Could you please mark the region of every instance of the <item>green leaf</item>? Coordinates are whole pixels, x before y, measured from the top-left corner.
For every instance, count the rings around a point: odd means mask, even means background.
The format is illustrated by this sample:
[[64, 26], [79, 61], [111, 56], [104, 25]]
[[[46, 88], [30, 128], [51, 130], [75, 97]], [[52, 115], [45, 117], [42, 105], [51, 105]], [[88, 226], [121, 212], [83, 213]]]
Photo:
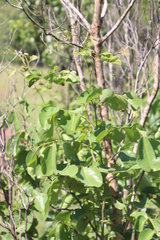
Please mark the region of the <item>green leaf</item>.
[[71, 236], [70, 227], [66, 226], [68, 225], [63, 224], [60, 226], [59, 235], [59, 239], [64, 240], [71, 240]]
[[52, 146], [46, 148], [43, 152], [43, 157], [41, 157], [41, 168], [44, 175], [49, 176], [53, 174], [57, 174], [57, 170], [56, 165], [57, 165], [56, 160], [56, 144], [54, 143], [53, 142]]
[[41, 193], [39, 192], [35, 199], [34, 204], [35, 204], [35, 208], [39, 211], [41, 211], [41, 212], [45, 210], [45, 205], [47, 201], [48, 198], [46, 193]]
[[102, 90], [102, 94], [101, 98], [100, 103], [103, 104], [106, 102], [108, 102], [106, 101], [114, 96], [114, 91], [110, 89], [104, 89]]
[[87, 217], [86, 219], [85, 215], [84, 217], [82, 217], [78, 220], [77, 225], [77, 231], [80, 233], [82, 233], [87, 227], [89, 221]]
[[155, 230], [154, 230], [147, 228], [143, 230], [139, 235], [138, 240], [151, 240], [154, 234], [155, 234]]
[[79, 51], [74, 51], [73, 55], [78, 56], [91, 57], [92, 55], [91, 54], [91, 50], [87, 48], [86, 48], [82, 49], [82, 50], [78, 52]]
[[85, 90], [87, 91], [82, 92], [77, 98], [75, 101], [75, 103], [79, 105], [84, 104], [85, 104], [88, 97], [90, 93], [89, 90]]
[[93, 85], [92, 88], [92, 89], [89, 94], [89, 95], [86, 100], [86, 104], [87, 103], [98, 97], [102, 94], [102, 88], [97, 85]]
[[103, 52], [101, 55], [101, 60], [107, 63], [109, 63], [109, 62], [114, 64], [121, 65], [121, 61], [117, 56], [113, 56], [110, 52]]
[[71, 112], [67, 112], [61, 116], [60, 125], [65, 131], [67, 134], [71, 134], [75, 133], [76, 130], [81, 121], [81, 113]]
[[137, 161], [140, 166], [141, 166], [144, 171], [149, 172], [152, 170], [154, 170], [154, 164], [156, 157], [152, 146], [150, 142], [147, 137], [143, 137], [139, 140], [138, 147], [138, 156]]
[[111, 124], [109, 123], [110, 124], [106, 125], [106, 129], [100, 132], [100, 133], [96, 138], [96, 142], [98, 142], [108, 135], [110, 132], [112, 128]]
[[127, 135], [130, 141], [135, 142], [140, 138], [140, 134], [138, 130], [137, 130], [139, 126], [138, 124], [133, 124], [129, 125], [124, 125], [123, 128]]
[[66, 82], [73, 84], [80, 84], [80, 80], [79, 75], [78, 77], [75, 71], [70, 71], [66, 78]]
[[59, 111], [59, 108], [58, 107], [48, 106], [43, 108], [42, 107], [41, 113], [39, 115], [39, 121], [41, 125], [44, 130], [48, 130], [51, 126], [51, 120], [54, 115]]
[[120, 59], [118, 57], [114, 56], [110, 59], [110, 62], [117, 65], [121, 65], [122, 63]]
[[128, 104], [126, 98], [124, 96], [115, 94], [112, 98], [108, 99], [108, 102], [107, 102], [111, 109], [112, 108], [114, 110], [123, 110], [128, 108]]
[[63, 147], [66, 158], [66, 159], [70, 159], [73, 155], [74, 153], [74, 149], [71, 145], [70, 143], [66, 142], [67, 143], [63, 143]]
[[152, 225], [155, 230], [155, 231], [160, 233], [160, 221], [156, 220], [158, 219], [154, 220], [155, 219], [149, 219]]
[[63, 176], [66, 176], [73, 177], [77, 174], [78, 170], [78, 167], [75, 165], [70, 165], [68, 166], [64, 165], [64, 169], [63, 170], [59, 170], [56, 172]]
[[128, 99], [128, 102], [133, 109], [136, 110], [142, 105], [142, 100], [138, 98], [133, 98], [135, 99]]
[[93, 165], [89, 167], [79, 167], [79, 170], [76, 176], [78, 179], [78, 180], [82, 182], [86, 185], [92, 187], [92, 186], [95, 187], [100, 187], [102, 184], [102, 176], [100, 172], [96, 166]]
[[29, 73], [26, 77], [28, 80], [28, 86], [30, 87], [39, 80], [42, 76], [41, 70], [40, 72], [38, 69], [33, 69], [33, 70], [29, 72]]
[[34, 55], [33, 55], [29, 58], [29, 62], [30, 62], [34, 61], [38, 59], [38, 56]]
[[56, 220], [61, 223], [64, 223], [68, 225], [70, 221], [70, 216], [71, 212], [66, 210], [63, 210], [63, 212], [61, 212], [56, 216]]
[[141, 215], [139, 216], [138, 216], [135, 222], [135, 230], [139, 232], [143, 231], [143, 229], [145, 224], [148, 219], [149, 218]]
[[117, 200], [116, 201], [114, 204], [117, 209], [121, 210], [125, 208], [125, 205]]
[[132, 108], [134, 110], [138, 110], [136, 109], [142, 105], [142, 100], [139, 98], [137, 93], [131, 92], [127, 92], [123, 95], [127, 97], [128, 101], [128, 102]]
[[36, 148], [34, 149], [28, 153], [26, 159], [26, 163], [28, 167], [36, 167], [37, 163], [37, 153], [38, 149]]
[[107, 59], [111, 59], [113, 55], [109, 52], [103, 52], [101, 55], [101, 60]]

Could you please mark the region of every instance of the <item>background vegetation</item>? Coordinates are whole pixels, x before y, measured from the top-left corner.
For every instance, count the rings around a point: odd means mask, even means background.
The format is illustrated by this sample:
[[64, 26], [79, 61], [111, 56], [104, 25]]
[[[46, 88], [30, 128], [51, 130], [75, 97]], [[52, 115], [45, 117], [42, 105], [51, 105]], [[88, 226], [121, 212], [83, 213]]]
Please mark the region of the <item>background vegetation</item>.
[[1, 110], [0, 125], [1, 129], [0, 142], [0, 213], [1, 239], [73, 239], [77, 240], [86, 239], [136, 239], [158, 239], [160, 235], [160, 217], [159, 212], [160, 184], [160, 125], [159, 76], [160, 18], [159, 5], [158, 1], [97, 1], [79, 0], [71, 2], [66, 0], [49, 1], [11, 1], [7, 0], [0, 3], [1, 19], [0, 32], [1, 36], [0, 63], [0, 102]]

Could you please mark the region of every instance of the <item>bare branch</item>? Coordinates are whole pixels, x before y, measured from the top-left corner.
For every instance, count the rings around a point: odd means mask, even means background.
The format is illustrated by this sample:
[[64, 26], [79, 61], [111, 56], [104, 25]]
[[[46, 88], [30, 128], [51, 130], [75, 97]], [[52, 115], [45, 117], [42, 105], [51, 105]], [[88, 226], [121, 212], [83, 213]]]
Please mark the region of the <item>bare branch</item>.
[[103, 19], [106, 14], [108, 7], [108, 0], [104, 0], [104, 3], [101, 14], [101, 20], [103, 20]]
[[[8, 4], [17, 9], [22, 10], [22, 7], [20, 6], [18, 6], [11, 3], [10, 0], [6, 0]], [[20, 3], [18, 4], [20, 5]]]
[[113, 32], [117, 31], [116, 30], [122, 22], [126, 16], [129, 11], [130, 11], [134, 4], [136, 0], [132, 0], [130, 4], [129, 3], [128, 7], [122, 15], [118, 20], [114, 26], [112, 28], [106, 35], [101, 38], [101, 44], [110, 36], [114, 33]]
[[77, 45], [71, 42], [67, 41], [64, 40], [59, 38], [50, 31], [46, 30], [45, 27], [40, 24], [34, 19], [32, 17], [27, 11], [23, 5], [24, 4], [20, 3], [21, 4], [21, 8], [19, 8], [14, 5], [10, 3], [11, 2], [7, 0], [8, 4], [10, 4], [12, 7], [17, 8], [24, 12], [28, 18], [29, 19], [30, 19], [32, 23], [33, 23], [41, 29], [42, 29], [45, 35], [47, 36], [47, 35], [51, 36], [58, 41], [64, 44], [66, 44], [76, 46], [80, 48], [84, 48], [83, 47], [82, 45]]
[[160, 41], [160, 26], [159, 24], [158, 35], [157, 46], [155, 48], [156, 51], [155, 56], [154, 74], [154, 79], [153, 90], [151, 95], [148, 99], [141, 119], [140, 122], [141, 125], [144, 126], [150, 110], [152, 103], [154, 100], [157, 94], [159, 87], [159, 57]]
[[86, 19], [82, 14], [82, 13], [77, 10], [75, 6], [74, 8], [74, 5], [68, 0], [60, 0], [62, 4], [65, 8], [69, 9], [70, 12], [72, 12], [78, 16], [83, 23], [87, 29], [90, 34], [91, 31], [91, 26]]

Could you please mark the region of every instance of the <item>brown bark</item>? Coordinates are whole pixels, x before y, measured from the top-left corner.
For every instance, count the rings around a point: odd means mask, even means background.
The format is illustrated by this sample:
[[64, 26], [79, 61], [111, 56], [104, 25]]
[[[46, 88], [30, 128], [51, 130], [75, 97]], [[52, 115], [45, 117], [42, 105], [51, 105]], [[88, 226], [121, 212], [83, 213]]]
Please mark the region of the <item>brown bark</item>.
[[[91, 40], [94, 46], [94, 49], [93, 56], [95, 60], [95, 69], [96, 75], [97, 83], [103, 90], [105, 87], [105, 81], [103, 73], [103, 67], [101, 59], [101, 51], [102, 47], [101, 43], [100, 32], [102, 22], [101, 18], [102, 6], [103, 1], [99, 1], [95, 0], [95, 5], [93, 19], [92, 25]], [[112, 198], [112, 210], [115, 216], [115, 218], [113, 222], [114, 227], [119, 224], [121, 224], [121, 214], [120, 210], [116, 209], [113, 201], [119, 198], [119, 192], [118, 185], [116, 177], [111, 173], [109, 174], [108, 174], [106, 178], [108, 182], [109, 185]], [[108, 167], [113, 167], [114, 169], [116, 164], [115, 161], [111, 159], [113, 156], [111, 143], [110, 139], [104, 139], [103, 148], [104, 146], [105, 154], [106, 158]], [[103, 105], [102, 107], [101, 105], [101, 117], [102, 121], [110, 120], [109, 119], [108, 110], [107, 105]], [[117, 240], [121, 238], [118, 235], [114, 238]]]

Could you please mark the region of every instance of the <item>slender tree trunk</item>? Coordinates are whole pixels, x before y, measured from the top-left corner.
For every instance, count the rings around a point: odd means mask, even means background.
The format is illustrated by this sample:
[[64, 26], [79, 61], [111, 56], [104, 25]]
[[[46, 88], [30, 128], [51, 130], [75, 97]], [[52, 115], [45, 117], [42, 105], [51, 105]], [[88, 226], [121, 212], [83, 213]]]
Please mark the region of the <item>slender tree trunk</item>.
[[[105, 81], [103, 73], [103, 67], [101, 59], [101, 54], [102, 46], [100, 36], [100, 32], [102, 21], [101, 17], [102, 7], [103, 1], [99, 1], [95, 0], [95, 6], [92, 25], [91, 40], [94, 46], [94, 50], [92, 54], [95, 60], [95, 68], [97, 83], [102, 89], [105, 89]], [[114, 204], [114, 200], [119, 198], [119, 192], [118, 185], [116, 177], [112, 174], [108, 174], [106, 178], [108, 182], [109, 185], [112, 198], [112, 210], [115, 216], [115, 218], [113, 222], [114, 226], [112, 227], [118, 226], [116, 225], [121, 224], [121, 214], [120, 210], [116, 209]], [[114, 169], [116, 164], [112, 158], [113, 156], [111, 143], [110, 139], [104, 139], [103, 148], [104, 146], [105, 154], [106, 158], [108, 167], [113, 167]], [[102, 106], [101, 107], [101, 117], [102, 121], [104, 121], [109, 120], [108, 109], [107, 105], [106, 104]], [[117, 240], [121, 239], [118, 235], [114, 238]]]

